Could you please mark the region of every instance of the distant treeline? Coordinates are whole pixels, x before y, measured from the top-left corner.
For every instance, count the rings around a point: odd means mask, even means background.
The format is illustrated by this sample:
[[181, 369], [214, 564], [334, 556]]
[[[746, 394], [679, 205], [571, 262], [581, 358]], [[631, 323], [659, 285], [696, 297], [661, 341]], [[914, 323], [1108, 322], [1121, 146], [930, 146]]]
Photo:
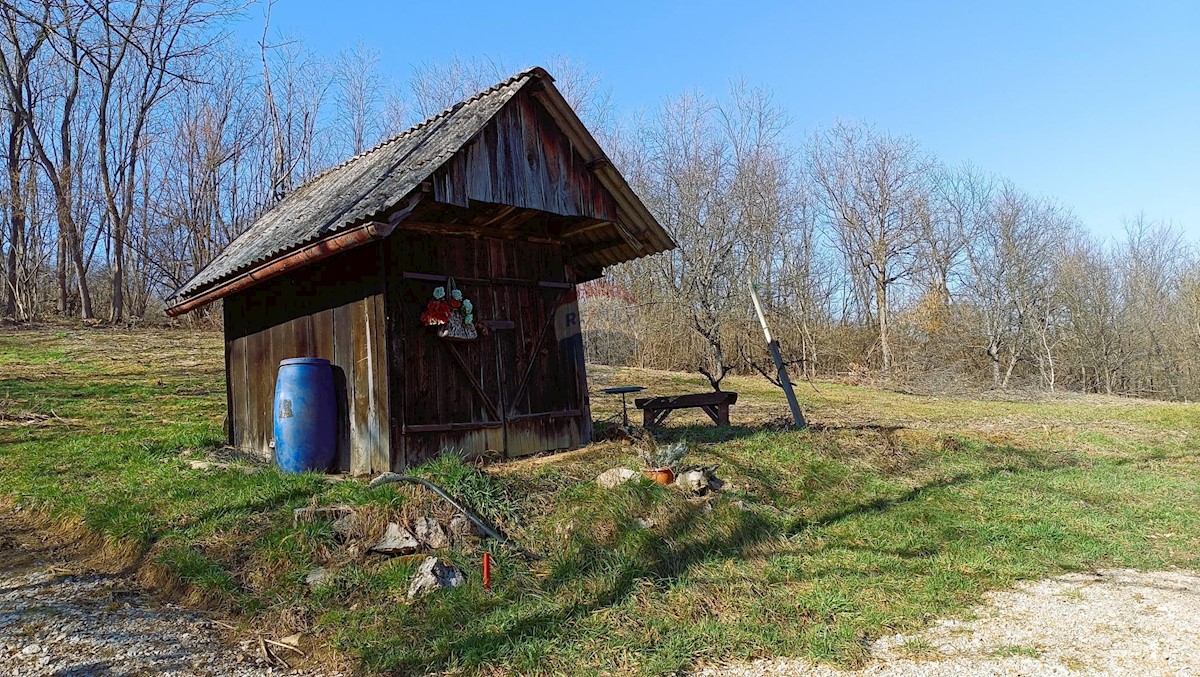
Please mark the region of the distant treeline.
[[[972, 167], [945, 167], [913, 141], [862, 124], [833, 121], [801, 142], [768, 92], [740, 82], [716, 100], [694, 93], [670, 98], [652, 112], [617, 116], [604, 82], [568, 59], [542, 64], [681, 247], [618, 267], [584, 291], [588, 348], [596, 361], [702, 371], [717, 386], [728, 372], [766, 369], [765, 349], [748, 300], [747, 283], [755, 281], [795, 373], [882, 379], [940, 390], [981, 383], [994, 387], [1033, 386], [1178, 398], [1200, 396], [1200, 280], [1196, 247], [1175, 228], [1132, 214], [1123, 240], [1101, 243], [1062, 205]], [[231, 0], [24, 0], [0, 3], [1, 154], [7, 173], [0, 186], [0, 315], [20, 323], [55, 316], [112, 321], [162, 318], [162, 299], [194, 274], [266, 208], [321, 170], [510, 75], [517, 67], [475, 57], [415, 65], [402, 79], [381, 71], [378, 49], [359, 44], [329, 59], [270, 29], [270, 3], [250, 5], [264, 31], [256, 45], [236, 40], [227, 29], [247, 8]], [[211, 312], [186, 321], [214, 321]]]
[[730, 371], [774, 373], [749, 299], [748, 283], [757, 283], [787, 361], [797, 375], [882, 380], [940, 393], [972, 387], [1032, 387], [1180, 399], [1200, 398], [1200, 255], [1181, 229], [1137, 215], [1126, 219], [1124, 236], [1102, 243], [1065, 206], [970, 165], [946, 166], [910, 138], [890, 135], [865, 124], [834, 122], [795, 144], [786, 133], [788, 114], [772, 102], [770, 93], [738, 83], [719, 101], [689, 94], [668, 101], [623, 136], [618, 163], [680, 246], [675, 252], [622, 265], [585, 291], [585, 326], [592, 360], [705, 373], [715, 388]]

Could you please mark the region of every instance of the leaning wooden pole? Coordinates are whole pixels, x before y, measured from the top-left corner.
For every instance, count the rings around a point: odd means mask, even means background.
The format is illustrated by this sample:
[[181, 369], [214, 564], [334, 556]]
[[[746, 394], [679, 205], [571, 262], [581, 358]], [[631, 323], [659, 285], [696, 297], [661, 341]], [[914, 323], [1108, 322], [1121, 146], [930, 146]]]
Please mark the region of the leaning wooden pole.
[[769, 350], [775, 364], [780, 382], [788, 401], [796, 428], [803, 429], [808, 426], [801, 410], [788, 374], [782, 359], [778, 342], [772, 338], [754, 283], [750, 281], [749, 285], [750, 293], [757, 316], [765, 336]]

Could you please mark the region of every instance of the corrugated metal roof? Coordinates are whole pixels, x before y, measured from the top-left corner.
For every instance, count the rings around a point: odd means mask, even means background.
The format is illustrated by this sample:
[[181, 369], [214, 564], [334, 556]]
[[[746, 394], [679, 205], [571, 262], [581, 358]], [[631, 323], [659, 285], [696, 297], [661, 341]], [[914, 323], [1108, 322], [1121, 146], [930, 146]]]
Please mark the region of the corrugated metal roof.
[[[393, 210], [400, 202], [464, 146], [530, 81], [543, 77], [552, 82], [546, 71], [531, 67], [392, 138], [314, 177], [271, 208], [168, 300], [168, 306], [176, 305], [281, 255], [320, 240], [349, 226], [374, 220]], [[598, 174], [607, 188], [627, 191], [643, 213], [636, 216], [643, 234], [649, 237], [647, 250], [619, 257], [623, 260], [672, 248], [674, 244], [615, 171], [608, 167], [609, 172]], [[551, 113], [574, 129], [563, 130], [577, 137], [582, 132], [588, 145], [596, 144], [558, 92], [550, 85], [546, 88], [552, 92]], [[595, 145], [595, 152], [602, 157], [602, 151]]]

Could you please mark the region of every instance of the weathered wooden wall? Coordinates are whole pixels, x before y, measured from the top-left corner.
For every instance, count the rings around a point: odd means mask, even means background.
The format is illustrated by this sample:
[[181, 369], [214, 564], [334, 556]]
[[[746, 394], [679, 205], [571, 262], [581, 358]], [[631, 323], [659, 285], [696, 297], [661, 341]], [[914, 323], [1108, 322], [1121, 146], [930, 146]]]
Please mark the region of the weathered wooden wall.
[[381, 245], [368, 245], [269, 281], [224, 300], [230, 445], [268, 456], [272, 455], [274, 389], [279, 361], [289, 358], [306, 356], [330, 359], [334, 369], [339, 405], [337, 468], [360, 475], [390, 468], [389, 410], [385, 308]]
[[[417, 464], [450, 448], [476, 454], [491, 450], [512, 457], [538, 451], [575, 447], [590, 440], [590, 419], [573, 283], [568, 281], [560, 244], [482, 238], [442, 237], [398, 231], [389, 238], [389, 303], [392, 326], [392, 368], [394, 465]], [[447, 342], [416, 322], [435, 287], [444, 283], [449, 276], [474, 304], [476, 322], [483, 328], [479, 339], [468, 342]]]
[[617, 208], [613, 198], [604, 188], [543, 107], [529, 91], [524, 91], [503, 108], [478, 136], [433, 175], [433, 198], [440, 202], [468, 207], [471, 200], [537, 210], [565, 216], [581, 216], [609, 221], [617, 218]]
[[[398, 230], [379, 245], [367, 245], [226, 298], [225, 317], [231, 444], [269, 457], [273, 431], [272, 408], [278, 362], [291, 357], [310, 356], [329, 359], [334, 366], [340, 406], [338, 468], [358, 475], [403, 468], [426, 461], [449, 449], [477, 455], [490, 451], [510, 457], [546, 450], [572, 448], [590, 441], [591, 425], [575, 292], [560, 244], [482, 237], [449, 237]], [[449, 276], [474, 304], [481, 337], [471, 342], [446, 342], [418, 321], [434, 287], [445, 284]]]

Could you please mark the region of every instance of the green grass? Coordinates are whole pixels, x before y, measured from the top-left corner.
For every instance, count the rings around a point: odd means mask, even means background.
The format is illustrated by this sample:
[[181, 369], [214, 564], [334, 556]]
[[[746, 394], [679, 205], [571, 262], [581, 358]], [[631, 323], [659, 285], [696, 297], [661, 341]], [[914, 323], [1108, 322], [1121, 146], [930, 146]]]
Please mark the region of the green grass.
[[1018, 656], [1038, 659], [1041, 655], [1041, 650], [1036, 647], [1016, 645], [1005, 645], [996, 648], [991, 653], [992, 657], [1003, 658], [1016, 657]]
[[[1065, 571], [1111, 566], [1151, 569], [1200, 566], [1200, 467], [1197, 463], [1200, 406], [1101, 397], [1062, 396], [1029, 401], [922, 397], [830, 382], [798, 389], [814, 429], [798, 433], [774, 422], [787, 411], [780, 393], [762, 380], [730, 378], [725, 387], [741, 394], [730, 429], [715, 429], [693, 413], [673, 416], [660, 441], [686, 439], [694, 449], [688, 463], [719, 465], [726, 489], [713, 501], [688, 501], [672, 489], [637, 482], [604, 492], [591, 480], [615, 464], [639, 467], [632, 447], [611, 441], [573, 452], [476, 470], [448, 457], [416, 470], [474, 506], [544, 558], [530, 563], [490, 543], [496, 562], [493, 591], [482, 590], [478, 548], [464, 547], [446, 555], [469, 575], [466, 586], [411, 603], [404, 596], [415, 561], [349, 556], [325, 523], [292, 525], [292, 508], [313, 504], [353, 503], [378, 524], [425, 503], [420, 491], [285, 475], [253, 465], [194, 471], [186, 463], [220, 447], [224, 405], [220, 337], [208, 333], [61, 331], [0, 332], [0, 497], [74, 521], [170, 570], [204, 601], [319, 638], [377, 672], [669, 673], [708, 662], [786, 655], [850, 665], [861, 661], [872, 638], [917, 628], [940, 616], [965, 614], [987, 591]], [[595, 367], [596, 383], [641, 383], [657, 394], [704, 390], [702, 379], [688, 375]], [[593, 394], [593, 412], [599, 420], [615, 413], [620, 400]], [[303, 578], [316, 565], [332, 572], [326, 583], [310, 591]], [[1011, 655], [1027, 655], [1028, 647], [1001, 647]]]

